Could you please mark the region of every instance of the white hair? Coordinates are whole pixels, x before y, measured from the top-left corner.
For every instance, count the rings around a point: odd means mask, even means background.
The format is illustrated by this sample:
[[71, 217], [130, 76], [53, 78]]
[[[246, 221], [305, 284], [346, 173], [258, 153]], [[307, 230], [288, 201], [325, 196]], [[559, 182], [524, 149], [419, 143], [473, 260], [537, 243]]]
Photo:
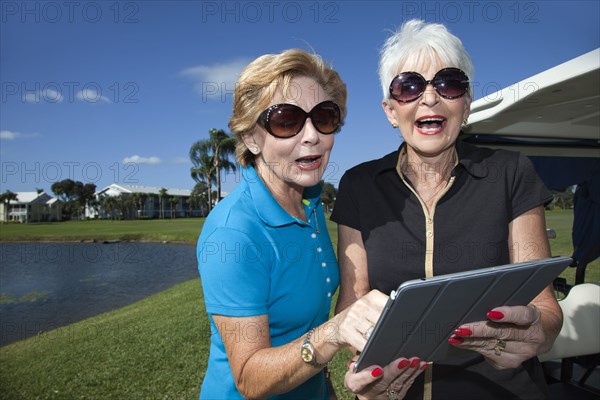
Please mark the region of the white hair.
[[406, 22], [390, 37], [386, 41], [381, 49], [379, 67], [379, 75], [384, 99], [390, 98], [389, 87], [392, 79], [402, 71], [411, 71], [424, 66], [428, 62], [435, 66], [441, 61], [443, 65], [438, 67], [454, 67], [463, 70], [469, 79], [469, 87], [468, 96], [472, 101], [473, 97], [472, 85], [474, 72], [473, 64], [460, 39], [449, 32], [443, 24], [427, 23], [421, 20], [412, 19]]

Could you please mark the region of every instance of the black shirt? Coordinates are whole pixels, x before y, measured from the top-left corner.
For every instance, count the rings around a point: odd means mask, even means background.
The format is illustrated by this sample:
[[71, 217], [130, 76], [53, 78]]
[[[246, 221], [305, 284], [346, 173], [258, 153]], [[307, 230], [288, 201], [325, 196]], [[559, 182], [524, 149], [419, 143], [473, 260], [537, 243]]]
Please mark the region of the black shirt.
[[[388, 294], [401, 283], [407, 280], [510, 263], [508, 245], [509, 223], [523, 213], [552, 200], [552, 195], [543, 185], [529, 159], [519, 153], [481, 148], [458, 141], [456, 147], [458, 162], [452, 172], [451, 185], [428, 214], [406, 180], [400, 177], [396, 168], [402, 148], [379, 159], [361, 164], [347, 171], [342, 178], [331, 219], [339, 224], [345, 225], [360, 231], [367, 254], [370, 287]], [[491, 367], [478, 355], [455, 365], [435, 364], [433, 372], [433, 398], [545, 398], [545, 386], [538, 359], [529, 360], [517, 369], [498, 371]], [[422, 398], [423, 376], [411, 388], [408, 398]], [[532, 245], [521, 244], [518, 251], [532, 251]]]

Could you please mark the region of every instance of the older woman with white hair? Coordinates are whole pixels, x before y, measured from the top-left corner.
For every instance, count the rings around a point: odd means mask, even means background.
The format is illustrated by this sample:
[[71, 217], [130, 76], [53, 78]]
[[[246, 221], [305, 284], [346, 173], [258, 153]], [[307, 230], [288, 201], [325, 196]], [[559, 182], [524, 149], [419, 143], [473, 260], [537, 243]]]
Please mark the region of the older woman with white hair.
[[[411, 19], [383, 45], [379, 70], [383, 93], [382, 108], [392, 127], [400, 130], [404, 142], [398, 149], [380, 159], [361, 164], [347, 171], [341, 181], [332, 218], [339, 225], [340, 294], [337, 307], [339, 312], [372, 289], [388, 294], [404, 281], [480, 268], [549, 257], [550, 251], [545, 232], [544, 205], [552, 199], [527, 158], [519, 153], [475, 147], [459, 140], [461, 125], [468, 119], [472, 98], [473, 65], [460, 40], [441, 25]], [[367, 373], [348, 371], [345, 384], [362, 398], [460, 399], [519, 398], [535, 399], [547, 397], [547, 390], [540, 364], [536, 356], [550, 348], [562, 325], [562, 315], [551, 287], [547, 287], [529, 305], [494, 308], [487, 313], [488, 320], [460, 326], [447, 341], [466, 350], [463, 358], [430, 363], [423, 374], [407, 376], [407, 362], [385, 367], [383, 376], [376, 380]]]

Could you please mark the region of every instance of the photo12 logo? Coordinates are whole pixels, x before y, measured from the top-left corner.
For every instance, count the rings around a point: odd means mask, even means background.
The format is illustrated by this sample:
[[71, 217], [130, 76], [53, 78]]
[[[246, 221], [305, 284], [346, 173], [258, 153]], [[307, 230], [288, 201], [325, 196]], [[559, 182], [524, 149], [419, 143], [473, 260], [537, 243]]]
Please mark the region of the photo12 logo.
[[97, 82], [77, 82], [73, 81], [63, 82], [15, 82], [7, 81], [1, 83], [2, 103], [6, 103], [10, 101], [17, 101], [34, 104], [41, 103], [63, 103], [61, 102], [73, 103], [77, 101], [88, 103], [139, 103], [139, 99], [137, 96], [139, 92], [139, 85], [135, 82], [113, 82], [104, 86]]
[[139, 16], [140, 6], [138, 2], [122, 1], [85, 1], [81, 2], [77, 1], [1, 1], [1, 23], [17, 22], [22, 23], [57, 23], [61, 22], [76, 23], [98, 23], [102, 21], [109, 21], [115, 23], [131, 24], [139, 22]]
[[117, 243], [108, 245], [103, 243], [68, 244], [60, 243], [31, 243], [0, 243], [0, 262], [11, 264], [18, 263], [24, 265], [44, 263], [58, 266], [76, 263], [91, 264], [102, 263], [107, 266], [119, 267], [119, 265], [146, 262], [137, 243]]
[[339, 23], [338, 19], [341, 2], [334, 2], [330, 1], [326, 2], [316, 1], [311, 2], [277, 1], [256, 2], [254, 1], [202, 1], [201, 15], [203, 23], [214, 21], [218, 21], [222, 23], [274, 23], [278, 22], [297, 23], [301, 21], [317, 23]]
[[453, 1], [402, 1], [402, 14], [403, 19], [420, 19], [444, 23], [472, 23], [477, 22], [498, 23], [502, 21], [517, 23], [539, 23], [540, 6], [538, 2], [526, 1], [504, 1], [500, 2], [496, 1], [486, 1], [482, 2], [474, 1], [465, 1], [461, 2]]
[[116, 162], [104, 167], [99, 163], [94, 161], [82, 163], [74, 161], [54, 162], [49, 162], [45, 163], [37, 162], [30, 163], [22, 162], [5, 161], [0, 163], [0, 176], [2, 184], [14, 181], [31, 184], [38, 184], [42, 182], [49, 183], [55, 183], [65, 179], [78, 180], [82, 180], [88, 183], [97, 183], [104, 177], [109, 177], [114, 183], [135, 184], [139, 183], [136, 176], [139, 171], [139, 165], [132, 162], [123, 164]]

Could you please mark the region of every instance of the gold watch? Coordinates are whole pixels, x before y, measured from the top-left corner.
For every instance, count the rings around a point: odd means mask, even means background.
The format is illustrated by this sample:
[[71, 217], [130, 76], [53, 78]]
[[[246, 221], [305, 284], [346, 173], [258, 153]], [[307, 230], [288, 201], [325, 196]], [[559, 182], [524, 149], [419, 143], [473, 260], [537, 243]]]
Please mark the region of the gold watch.
[[301, 347], [301, 357], [304, 362], [312, 366], [320, 368], [327, 366], [327, 362], [323, 364], [318, 362], [317, 363], [315, 350], [310, 341], [311, 336], [314, 331], [314, 327], [313, 329], [309, 330], [307, 334]]

